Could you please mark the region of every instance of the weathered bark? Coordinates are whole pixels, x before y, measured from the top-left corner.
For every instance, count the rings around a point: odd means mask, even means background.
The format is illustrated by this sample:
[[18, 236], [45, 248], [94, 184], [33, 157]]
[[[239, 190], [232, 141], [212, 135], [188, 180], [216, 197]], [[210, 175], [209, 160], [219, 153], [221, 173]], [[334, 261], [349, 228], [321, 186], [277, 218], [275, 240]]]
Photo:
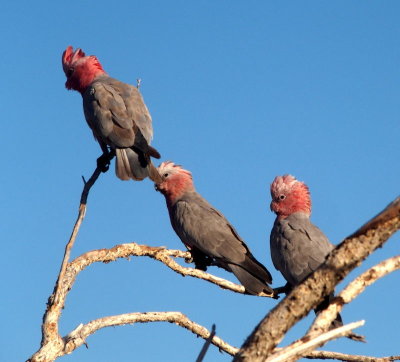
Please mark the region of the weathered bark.
[[326, 262], [297, 287], [273, 309], [265, 317], [246, 340], [239, 352], [235, 357], [233, 361], [264, 361], [283, 338], [286, 332], [298, 321], [307, 315], [309, 311], [317, 306], [325, 296], [333, 292], [336, 285], [352, 270], [377, 248], [382, 246], [387, 239], [400, 228], [400, 198], [397, 198], [384, 210], [336, 247], [327, 258]]

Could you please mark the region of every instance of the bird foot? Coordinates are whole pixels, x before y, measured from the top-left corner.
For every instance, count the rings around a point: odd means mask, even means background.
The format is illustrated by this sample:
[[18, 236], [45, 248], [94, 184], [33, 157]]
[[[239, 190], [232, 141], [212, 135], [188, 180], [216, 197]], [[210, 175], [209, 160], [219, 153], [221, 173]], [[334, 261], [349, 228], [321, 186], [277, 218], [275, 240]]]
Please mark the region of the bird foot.
[[116, 151], [112, 150], [107, 153], [103, 153], [98, 159], [97, 157], [97, 167], [100, 168], [101, 172], [104, 173], [108, 171], [109, 169], [110, 163], [114, 156], [115, 156], [115, 152]]
[[287, 294], [292, 290], [292, 286], [288, 283], [286, 285], [281, 287], [275, 288], [273, 289], [276, 296], [278, 296], [280, 294]]
[[207, 267], [212, 265], [212, 258], [209, 257], [196, 250], [189, 250], [191, 255], [190, 258], [185, 258], [185, 262], [188, 263], [193, 263], [195, 264], [195, 268], [203, 271], [207, 271]]

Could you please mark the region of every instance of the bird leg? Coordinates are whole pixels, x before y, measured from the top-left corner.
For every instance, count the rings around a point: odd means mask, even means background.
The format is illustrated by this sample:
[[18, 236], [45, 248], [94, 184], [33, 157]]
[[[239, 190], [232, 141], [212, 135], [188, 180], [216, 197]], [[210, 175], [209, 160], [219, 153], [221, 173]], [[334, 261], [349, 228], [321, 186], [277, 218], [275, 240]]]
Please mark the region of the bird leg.
[[286, 283], [284, 286], [276, 288], [274, 288], [275, 295], [283, 294], [288, 294], [293, 288], [292, 284]]
[[213, 260], [198, 250], [193, 248], [194, 249], [189, 249], [191, 256], [190, 258], [185, 258], [185, 262], [188, 263], [193, 263], [195, 264], [195, 268], [204, 271], [206, 271], [208, 266], [212, 265]]
[[98, 158], [97, 159], [97, 167], [99, 167], [103, 173], [107, 172], [109, 168], [111, 160], [114, 158], [115, 154], [115, 150], [111, 149], [112, 150], [105, 150], [107, 151], [103, 150], [103, 154]]

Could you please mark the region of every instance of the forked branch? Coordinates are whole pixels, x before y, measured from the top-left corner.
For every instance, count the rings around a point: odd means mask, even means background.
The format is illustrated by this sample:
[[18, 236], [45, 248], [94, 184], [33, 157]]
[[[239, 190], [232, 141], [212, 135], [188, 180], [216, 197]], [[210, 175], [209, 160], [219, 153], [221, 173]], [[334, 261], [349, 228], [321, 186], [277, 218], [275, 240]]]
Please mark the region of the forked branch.
[[290, 328], [298, 321], [308, 314], [310, 310], [316, 307], [326, 295], [332, 293], [336, 285], [352, 270], [377, 248], [383, 245], [400, 227], [400, 198], [397, 198], [383, 211], [336, 247], [321, 266], [303, 282], [292, 290], [279, 304], [266, 315], [247, 339], [239, 352], [235, 357], [234, 361], [264, 361], [272, 352]]
[[[70, 262], [70, 253], [85, 215], [88, 195], [91, 188], [101, 173], [99, 166], [89, 180], [85, 182], [80, 201], [78, 217], [67, 245], [57, 281], [53, 293], [49, 298], [46, 311], [43, 318], [41, 348], [31, 357], [30, 361], [54, 361], [57, 357], [70, 353], [78, 347], [86, 343], [87, 338], [101, 328], [126, 324], [164, 321], [176, 324], [205, 339], [210, 338], [212, 344], [232, 355], [236, 355], [235, 359], [256, 361], [265, 359], [280, 350], [275, 348], [288, 329], [321, 301], [323, 297], [331, 292], [336, 284], [375, 249], [383, 244], [400, 226], [400, 199], [395, 200], [391, 205], [336, 248], [328, 258], [326, 263], [304, 282], [293, 290], [259, 325], [246, 342], [240, 351], [216, 336], [210, 336], [210, 332], [202, 326], [192, 321], [180, 312], [164, 312], [130, 313], [100, 318], [79, 326], [65, 337], [59, 335], [58, 324], [67, 295], [74, 284], [77, 274], [94, 262], [109, 262], [133, 256], [146, 256], [161, 262], [174, 271], [184, 276], [189, 276], [201, 279], [237, 293], [245, 293], [244, 287], [200, 270], [181, 266], [174, 258], [189, 258], [191, 253], [178, 250], [171, 250], [161, 247], [151, 247], [134, 243], [118, 245], [112, 248], [89, 251]], [[325, 337], [336, 338], [355, 325], [341, 327], [344, 329], [327, 332], [322, 335], [314, 335], [306, 341], [312, 344], [290, 355], [289, 359], [301, 354], [307, 358], [324, 358], [324, 353], [338, 359], [345, 355], [339, 353], [318, 351], [304, 352], [310, 348], [322, 344]], [[345, 301], [352, 298], [345, 294], [340, 297]], [[319, 333], [325, 328], [317, 324]], [[329, 310], [325, 313], [337, 313]], [[265, 298], [273, 296], [264, 294]]]

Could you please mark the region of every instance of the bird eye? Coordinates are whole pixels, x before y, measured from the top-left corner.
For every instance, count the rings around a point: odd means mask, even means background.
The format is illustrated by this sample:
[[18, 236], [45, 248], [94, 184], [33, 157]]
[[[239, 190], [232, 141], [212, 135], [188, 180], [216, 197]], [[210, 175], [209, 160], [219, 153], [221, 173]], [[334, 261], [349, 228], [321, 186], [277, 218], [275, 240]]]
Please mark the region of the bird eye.
[[75, 69], [72, 67], [67, 70], [67, 75], [66, 73], [67, 77], [69, 77], [73, 74]]
[[169, 176], [169, 174], [168, 173], [164, 173], [163, 177], [165, 177], [165, 178]]
[[283, 194], [281, 194], [280, 196], [279, 194], [279, 199], [282, 200], [283, 200], [287, 197]]

